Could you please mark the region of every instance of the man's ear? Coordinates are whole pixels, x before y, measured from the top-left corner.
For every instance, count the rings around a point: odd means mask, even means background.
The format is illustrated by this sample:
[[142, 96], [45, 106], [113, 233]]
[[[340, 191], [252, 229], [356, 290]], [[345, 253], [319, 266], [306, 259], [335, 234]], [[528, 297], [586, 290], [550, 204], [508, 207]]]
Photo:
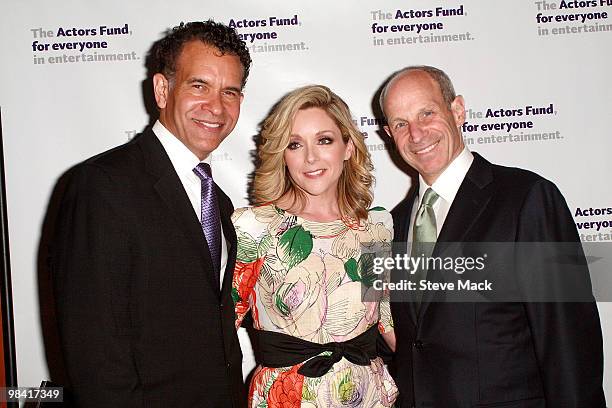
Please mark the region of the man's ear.
[[457, 127], [461, 127], [465, 121], [465, 106], [463, 97], [461, 95], [457, 95], [451, 104], [451, 110]]
[[156, 73], [153, 77], [153, 83], [154, 93], [157, 105], [160, 109], [164, 109], [166, 107], [169, 90], [169, 82], [165, 76], [160, 73]]

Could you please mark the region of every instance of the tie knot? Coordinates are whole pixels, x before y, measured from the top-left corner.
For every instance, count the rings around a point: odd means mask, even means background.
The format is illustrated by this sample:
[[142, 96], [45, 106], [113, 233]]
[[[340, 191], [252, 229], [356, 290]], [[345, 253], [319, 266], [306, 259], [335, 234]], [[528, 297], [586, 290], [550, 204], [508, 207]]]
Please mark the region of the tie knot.
[[439, 197], [437, 193], [431, 188], [428, 188], [423, 196], [422, 205], [433, 206]]
[[210, 165], [207, 163], [199, 163], [193, 170], [194, 172], [200, 179], [205, 180], [212, 179], [212, 174]]

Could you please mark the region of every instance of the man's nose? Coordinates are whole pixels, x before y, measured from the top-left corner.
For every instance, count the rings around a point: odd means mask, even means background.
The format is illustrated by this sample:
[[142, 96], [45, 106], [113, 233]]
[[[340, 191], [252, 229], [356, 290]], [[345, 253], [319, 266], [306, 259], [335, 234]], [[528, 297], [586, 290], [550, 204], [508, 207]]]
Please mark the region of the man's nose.
[[221, 97], [220, 93], [212, 93], [203, 101], [202, 108], [208, 110], [215, 115], [220, 115], [223, 109]]
[[410, 126], [410, 137], [411, 141], [415, 143], [419, 143], [423, 138], [425, 134], [421, 125], [422, 124], [416, 123], [412, 123], [408, 126]]

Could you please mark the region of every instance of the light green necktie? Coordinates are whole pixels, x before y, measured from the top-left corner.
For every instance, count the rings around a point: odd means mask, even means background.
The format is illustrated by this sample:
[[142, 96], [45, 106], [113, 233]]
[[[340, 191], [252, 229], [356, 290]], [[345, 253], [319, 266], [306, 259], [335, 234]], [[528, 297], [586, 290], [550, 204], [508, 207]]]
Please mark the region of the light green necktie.
[[[435, 214], [432, 207], [439, 197], [433, 189], [428, 188], [424, 195], [420, 206], [415, 217], [413, 229], [413, 239], [411, 251], [411, 257], [415, 258], [422, 257], [424, 262], [430, 257], [433, 251], [434, 244], [437, 239], [437, 228]], [[417, 268], [413, 276], [414, 280], [417, 284], [417, 288], [421, 280], [426, 279], [427, 271], [426, 267]], [[416, 290], [417, 309], [419, 308], [422, 299], [423, 291]]]

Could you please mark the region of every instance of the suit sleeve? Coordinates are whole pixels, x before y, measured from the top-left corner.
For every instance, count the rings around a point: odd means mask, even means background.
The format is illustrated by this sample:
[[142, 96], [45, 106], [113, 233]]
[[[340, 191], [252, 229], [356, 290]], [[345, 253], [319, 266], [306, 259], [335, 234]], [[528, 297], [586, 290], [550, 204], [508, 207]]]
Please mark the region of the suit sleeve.
[[89, 165], [81, 165], [73, 172], [61, 204], [56, 237], [51, 248], [54, 283], [60, 333], [66, 367], [72, 384], [72, 391], [78, 407], [142, 407], [141, 384], [136, 367], [131, 341], [135, 329], [131, 321], [130, 310], [130, 260], [129, 225], [119, 211], [120, 198], [117, 194], [117, 185], [99, 168]]
[[[546, 250], [536, 256], [518, 257], [517, 264], [524, 270], [520, 274], [527, 272], [530, 276], [523, 275], [523, 289], [528, 290], [539, 288], [538, 296], [547, 291], [555, 298], [548, 297], [546, 302], [526, 301], [525, 307], [545, 392], [546, 406], [555, 407], [606, 407], [602, 388], [603, 372], [602, 336], [597, 306], [592, 296], [591, 284], [587, 265], [571, 214], [563, 197], [555, 185], [545, 180], [540, 180], [533, 185], [522, 207], [519, 219], [517, 242], [539, 243]], [[574, 293], [580, 293], [579, 301], [568, 301], [567, 287], [575, 289]], [[567, 259], [567, 248], [573, 247], [571, 262], [550, 262], [556, 260]], [[559, 245], [544, 243], [561, 242], [566, 244]]]

